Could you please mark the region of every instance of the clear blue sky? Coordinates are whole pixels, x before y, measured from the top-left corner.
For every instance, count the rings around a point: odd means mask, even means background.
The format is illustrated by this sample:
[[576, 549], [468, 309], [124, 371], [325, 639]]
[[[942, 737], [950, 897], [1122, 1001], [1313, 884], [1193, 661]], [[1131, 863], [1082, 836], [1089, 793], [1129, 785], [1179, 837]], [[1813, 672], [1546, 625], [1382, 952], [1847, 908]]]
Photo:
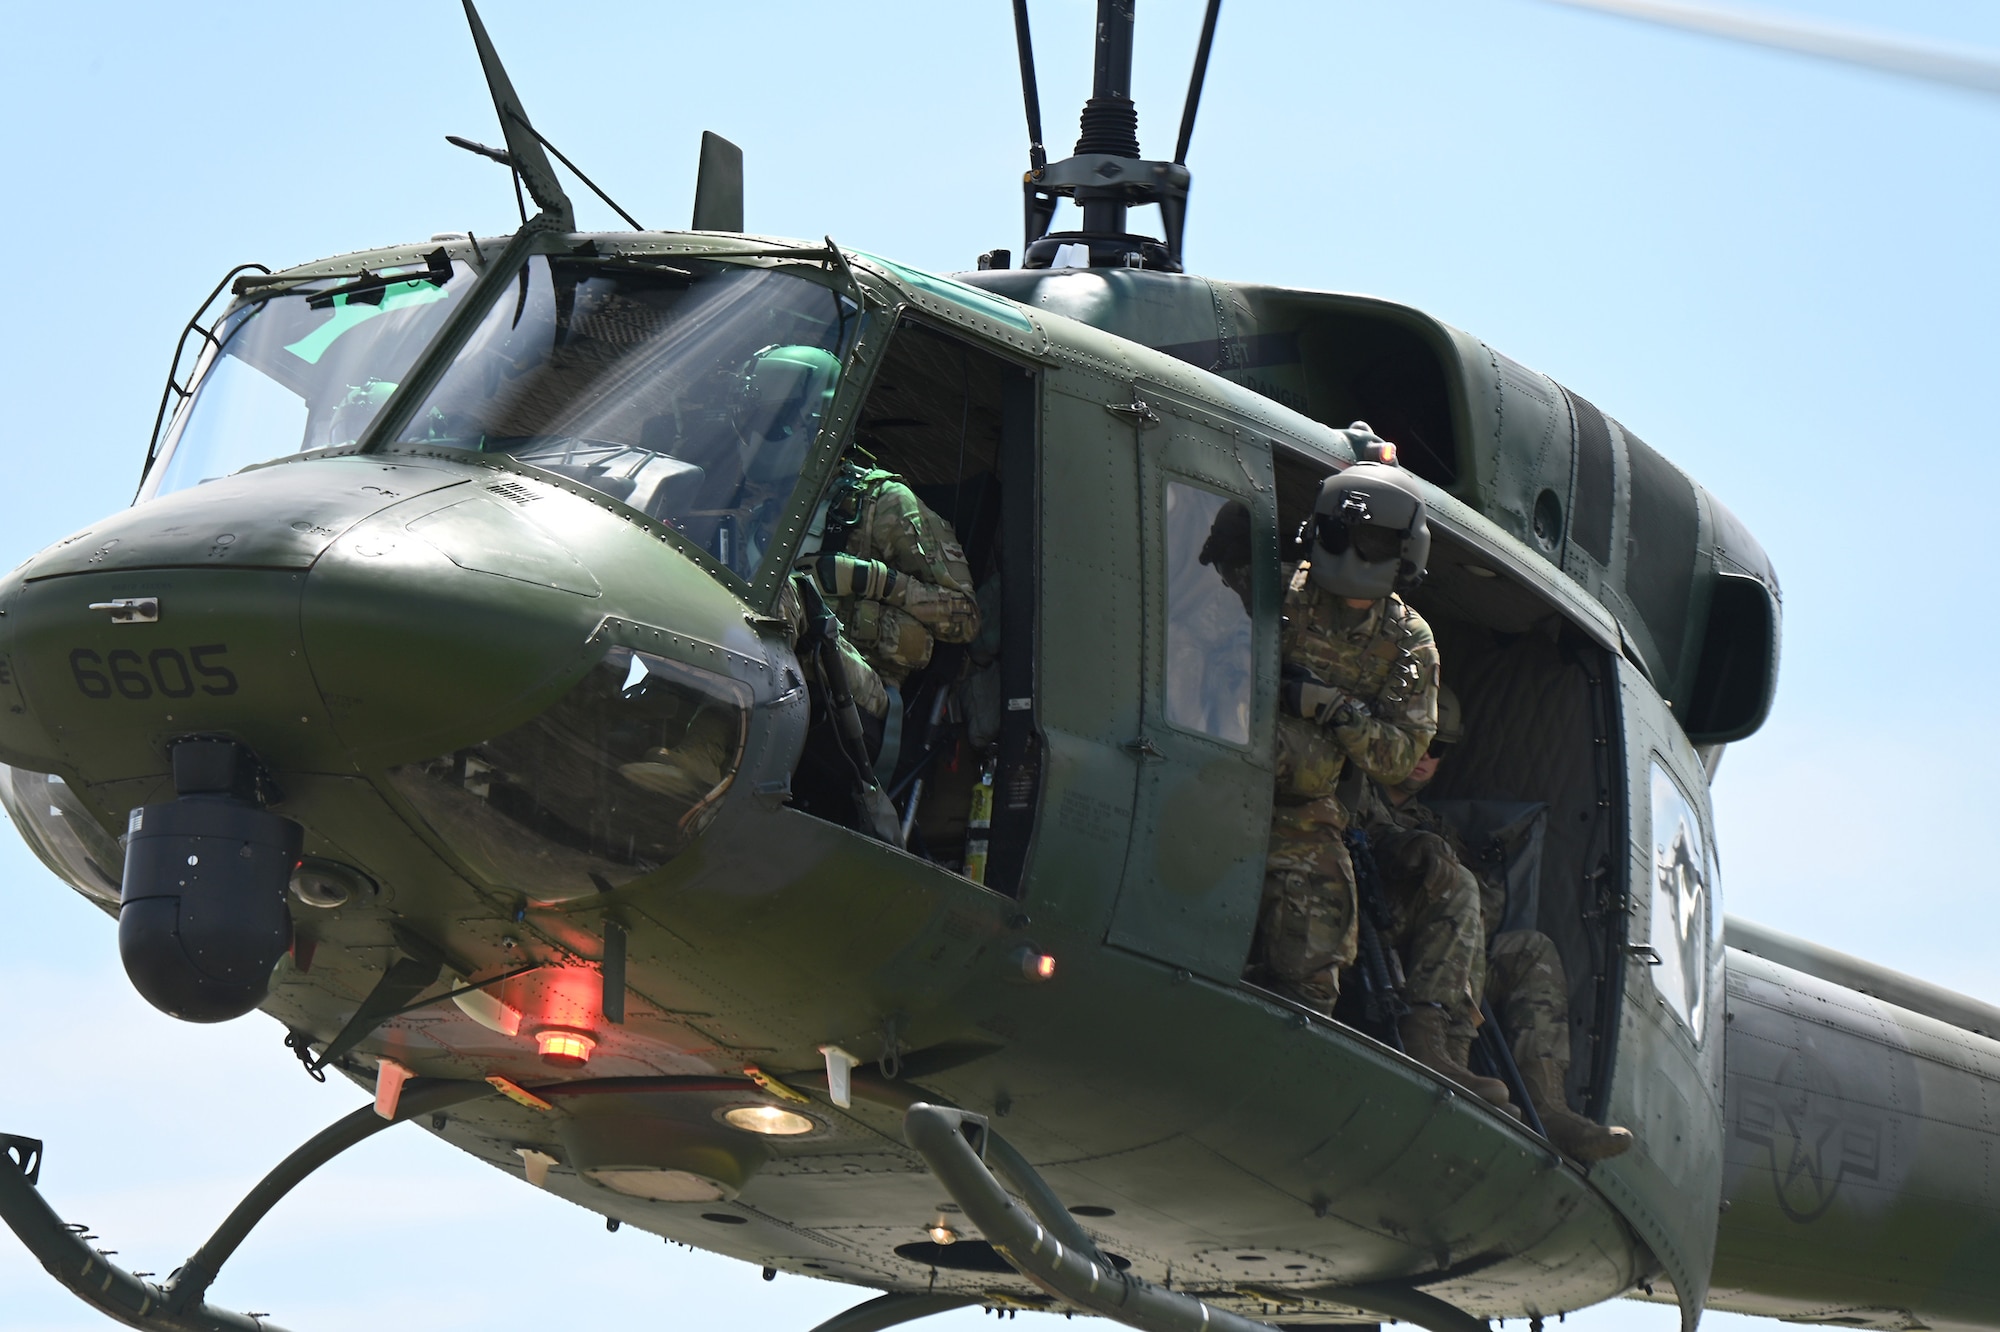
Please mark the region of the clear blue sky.
[[[1191, 264], [1219, 277], [1376, 293], [1420, 305], [1587, 395], [1708, 484], [1757, 532], [1777, 562], [1787, 592], [1783, 687], [1770, 725], [1727, 757], [1716, 789], [1731, 910], [1999, 1001], [1989, 941], [2000, 919], [1988, 829], [1995, 745], [1993, 505], [2000, 102], [1523, 0], [1229, 0], [1194, 148]], [[0, 105], [12, 258], [0, 290], [0, 360], [14, 386], [0, 435], [0, 560], [9, 565], [129, 499], [173, 340], [194, 302], [235, 262], [282, 264], [450, 229], [505, 230], [513, 211], [504, 173], [443, 144], [444, 133], [499, 138], [460, 15], [451, 1], [177, 5], [13, 2], [0, 9]], [[603, 0], [586, 7], [488, 0], [487, 22], [538, 125], [644, 222], [679, 226], [688, 216], [699, 130], [716, 128], [745, 146], [752, 228], [839, 241], [947, 272], [997, 244], [1017, 249], [1024, 145], [1006, 0], [672, 5]], [[261, 1017], [217, 1029], [183, 1027], [145, 1008], [124, 984], [109, 923], [49, 877], [11, 834], [0, 837], [0, 896], [10, 925], [0, 1129], [47, 1138], [46, 1194], [141, 1269], [170, 1270], [271, 1162], [361, 1099], [351, 1087], [310, 1084]], [[806, 1327], [853, 1299], [848, 1292], [661, 1245], [521, 1186], [405, 1129], [344, 1158], [286, 1203], [223, 1275], [216, 1298], [310, 1332], [367, 1326], [482, 1329], [562, 1317], [579, 1326]], [[1137, 93], [1146, 148], [1168, 153], [1199, 16], [1198, 0], [1143, 0]], [[1782, 0], [1795, 13], [2000, 49], [2000, 8], [1930, 0]], [[1066, 149], [1088, 78], [1089, 0], [1035, 0], [1049, 138]], [[0, 1329], [103, 1328], [10, 1242], [0, 1240]], [[1570, 1320], [1581, 1332], [1668, 1331], [1667, 1311], [1620, 1303]], [[920, 1326], [979, 1327], [976, 1311]]]

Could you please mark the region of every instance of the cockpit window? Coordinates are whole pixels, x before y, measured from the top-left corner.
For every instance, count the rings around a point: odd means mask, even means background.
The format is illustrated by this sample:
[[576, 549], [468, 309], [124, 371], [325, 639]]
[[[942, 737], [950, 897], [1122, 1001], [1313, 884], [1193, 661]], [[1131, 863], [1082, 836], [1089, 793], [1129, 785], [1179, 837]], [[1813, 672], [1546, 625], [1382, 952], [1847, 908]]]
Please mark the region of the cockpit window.
[[632, 258], [539, 255], [528, 262], [404, 430], [401, 442], [505, 454], [604, 492], [674, 527], [746, 582], [752, 582], [776, 539], [779, 524], [829, 408], [858, 322], [855, 305], [829, 288], [793, 272], [676, 258], [670, 263]]
[[421, 269], [314, 280], [243, 301], [224, 316], [198, 374], [198, 388], [176, 419], [142, 490], [141, 500], [181, 490], [283, 455], [354, 443], [473, 281], [469, 269], [438, 253]]

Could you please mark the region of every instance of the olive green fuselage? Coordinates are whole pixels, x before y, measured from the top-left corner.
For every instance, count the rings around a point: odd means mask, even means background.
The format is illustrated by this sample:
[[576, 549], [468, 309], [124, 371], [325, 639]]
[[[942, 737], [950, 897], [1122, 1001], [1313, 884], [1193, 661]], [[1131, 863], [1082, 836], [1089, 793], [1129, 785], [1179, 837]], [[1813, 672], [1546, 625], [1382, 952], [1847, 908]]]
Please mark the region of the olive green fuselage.
[[[1669, 662], [1648, 630], [1641, 650], [1554, 541], [1492, 516], [1477, 485], [1428, 492], [1443, 543], [1430, 603], [1448, 652], [1556, 701], [1563, 773], [1545, 778], [1501, 756], [1465, 772], [1551, 804], [1571, 877], [1542, 907], [1574, 970], [1576, 1100], [1638, 1132], [1639, 1148], [1586, 1174], [1525, 1128], [1372, 1039], [1244, 985], [1270, 817], [1279, 559], [1300, 476], [1352, 462], [1347, 435], [1243, 386], [1103, 330], [850, 254], [865, 319], [786, 524], [792, 546], [896, 340], [928, 328], [1005, 368], [1000, 475], [1013, 626], [1033, 647], [1027, 692], [1007, 699], [1030, 738], [996, 793], [1025, 834], [1013, 873], [991, 886], [792, 806], [787, 793], [808, 738], [807, 670], [771, 578], [733, 579], [682, 531], [577, 480], [501, 455], [381, 441], [283, 460], [141, 503], [40, 554], [0, 582], [0, 753], [11, 795], [54, 780], [87, 826], [22, 825], [49, 864], [115, 915], [120, 833], [130, 810], [174, 798], [167, 746], [189, 736], [228, 736], [253, 751], [273, 782], [271, 810], [304, 826], [307, 858], [358, 870], [367, 886], [337, 908], [293, 907], [296, 940], [264, 1010], [323, 1049], [413, 936], [446, 958], [445, 986], [538, 963], [507, 1002], [596, 1040], [587, 1068], [560, 1077], [539, 1061], [529, 1028], [509, 1032], [446, 1000], [390, 1020], [336, 1064], [362, 1083], [385, 1058], [425, 1075], [540, 1087], [549, 1111], [494, 1097], [452, 1112], [434, 1132], [498, 1167], [522, 1173], [525, 1150], [552, 1161], [545, 1186], [605, 1215], [759, 1264], [884, 1289], [961, 1289], [996, 1303], [1048, 1301], [1021, 1277], [920, 1246], [953, 1215], [901, 1133], [897, 1104], [917, 1095], [987, 1113], [1100, 1239], [1144, 1275], [1251, 1313], [1369, 1322], [1339, 1288], [1399, 1281], [1486, 1317], [1571, 1310], [1663, 1279], [1695, 1306], [1713, 1265], [1719, 1293], [1765, 1312], [1823, 1311], [1818, 1282], [1878, 1283], [1853, 1304], [1940, 1312], [1972, 1326], [2000, 1314], [1963, 1264], [1863, 1277], [1872, 1231], [1901, 1212], [1821, 1210], [1844, 1227], [1841, 1269], [1798, 1259], [1822, 1231], [1759, 1209], [1757, 1165], [1744, 1154], [1743, 1034], [1808, 1050], [1812, 1033], [1752, 1015], [1760, 972], [1731, 968], [1725, 1034], [1719, 902], [1699, 897], [1675, 1010], [1645, 952], [1658, 911], [1650, 808], [1678, 789], [1698, 848], [1712, 839], [1702, 758], [1652, 679], [1697, 696], [1698, 634]], [[667, 862], [636, 877], [509, 873], [517, 849], [469, 838], [408, 774], [549, 715], [619, 652], [722, 681], [746, 701], [738, 765]], [[1157, 559], [1166, 489], [1191, 486], [1247, 505], [1258, 554], [1247, 744], [1195, 734], [1162, 711], [1170, 606]], [[644, 1199], [604, 1181], [639, 1160], [729, 1182], [707, 1201]], [[593, 237], [600, 252], [750, 258], [740, 238]], [[793, 1106], [813, 1127], [794, 1138], [743, 1134], [718, 1117], [744, 1105]], [[863, 1062], [851, 1108], [827, 1094], [825, 1046]], [[625, 938], [623, 1021], [603, 1011], [607, 935]], [[1945, 1167], [1921, 1150], [1895, 1175], [1883, 1147], [1874, 1178], [1904, 1187]], [[123, 624], [96, 607], [150, 597], [157, 620]], [[1024, 976], [1022, 952], [1056, 958], [1052, 979]], [[1734, 531], [1702, 501], [1703, 536]]]

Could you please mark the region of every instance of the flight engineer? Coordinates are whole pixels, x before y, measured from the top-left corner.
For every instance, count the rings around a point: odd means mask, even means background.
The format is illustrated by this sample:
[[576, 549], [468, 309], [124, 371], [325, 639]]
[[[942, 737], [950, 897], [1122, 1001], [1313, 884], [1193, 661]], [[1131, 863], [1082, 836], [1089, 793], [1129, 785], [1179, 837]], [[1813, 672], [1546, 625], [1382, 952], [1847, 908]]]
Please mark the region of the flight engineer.
[[899, 743], [902, 684], [931, 661], [936, 643], [965, 644], [979, 636], [982, 620], [969, 562], [952, 526], [927, 506], [897, 474], [879, 468], [865, 451], [855, 445], [849, 450], [807, 536], [795, 569], [811, 578], [834, 611], [843, 632], [888, 690], [887, 725], [879, 768], [893, 772]]
[[[1530, 1099], [1551, 1141], [1570, 1157], [1588, 1163], [1616, 1156], [1631, 1148], [1634, 1136], [1623, 1127], [1601, 1125], [1570, 1110], [1565, 1089], [1570, 1056], [1568, 989], [1565, 972], [1553, 941], [1538, 930], [1498, 931], [1506, 906], [1506, 884], [1499, 869], [1475, 876], [1457, 833], [1443, 817], [1417, 797], [1434, 778], [1445, 753], [1463, 738], [1460, 703], [1450, 687], [1439, 685], [1436, 734], [1427, 752], [1400, 783], [1380, 789], [1368, 815], [1370, 846], [1397, 903], [1418, 900], [1472, 904], [1471, 920], [1484, 922], [1484, 940], [1475, 935], [1469, 950], [1461, 931], [1434, 929], [1428, 941], [1418, 940], [1412, 950], [1452, 954], [1454, 975], [1460, 958], [1472, 965], [1474, 993], [1482, 993], [1511, 1037], [1510, 1047]], [[1449, 1005], [1447, 1038], [1455, 1051], [1467, 1049], [1479, 1022], [1478, 1010]], [[1412, 986], [1422, 964], [1410, 959]], [[1464, 906], [1446, 913], [1464, 922]]]

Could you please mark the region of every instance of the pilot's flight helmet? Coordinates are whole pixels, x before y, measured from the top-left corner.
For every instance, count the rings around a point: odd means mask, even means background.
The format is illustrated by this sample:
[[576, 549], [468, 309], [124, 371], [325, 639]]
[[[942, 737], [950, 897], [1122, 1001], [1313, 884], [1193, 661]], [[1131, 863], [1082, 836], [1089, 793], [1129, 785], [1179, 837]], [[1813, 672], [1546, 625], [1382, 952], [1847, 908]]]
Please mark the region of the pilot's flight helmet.
[[1373, 600], [1415, 589], [1423, 578], [1431, 542], [1423, 502], [1400, 468], [1363, 461], [1325, 479], [1302, 538], [1311, 541], [1311, 579], [1317, 586], [1340, 597]]
[[772, 486], [789, 485], [795, 478], [834, 398], [840, 371], [839, 358], [822, 348], [804, 345], [771, 345], [760, 350], [745, 362], [735, 391], [734, 422], [745, 444], [745, 479], [753, 484]]

